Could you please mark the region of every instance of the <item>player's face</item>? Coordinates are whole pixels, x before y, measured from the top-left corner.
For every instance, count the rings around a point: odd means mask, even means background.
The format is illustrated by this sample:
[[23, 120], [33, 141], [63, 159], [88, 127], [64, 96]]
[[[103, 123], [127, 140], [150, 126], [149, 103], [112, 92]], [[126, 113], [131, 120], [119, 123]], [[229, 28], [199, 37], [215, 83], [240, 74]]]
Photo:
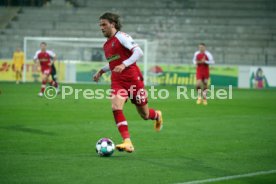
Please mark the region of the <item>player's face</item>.
[[110, 23], [107, 19], [100, 19], [100, 21], [99, 25], [102, 32], [104, 36], [108, 38], [112, 37], [114, 25]]
[[206, 49], [204, 45], [199, 45], [199, 51], [201, 52], [205, 52]]
[[40, 47], [42, 51], [45, 51], [47, 47], [45, 44], [40, 44]]

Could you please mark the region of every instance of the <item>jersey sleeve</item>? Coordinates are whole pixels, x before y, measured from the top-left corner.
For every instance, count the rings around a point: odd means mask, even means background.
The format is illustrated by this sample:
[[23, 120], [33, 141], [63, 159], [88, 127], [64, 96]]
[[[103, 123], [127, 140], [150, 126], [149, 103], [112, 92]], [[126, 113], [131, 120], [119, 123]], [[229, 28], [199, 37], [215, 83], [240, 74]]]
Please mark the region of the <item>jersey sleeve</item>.
[[207, 51], [206, 50], [206, 54], [209, 60], [205, 62], [208, 64], [215, 64], [214, 58], [213, 57], [211, 53]]
[[131, 65], [137, 61], [139, 61], [137, 60], [143, 56], [143, 51], [139, 48], [141, 47], [135, 47], [134, 49], [133, 47], [133, 52], [131, 56], [131, 58], [130, 56], [127, 60], [123, 61], [123, 64], [127, 67]]
[[194, 63], [196, 66], [197, 62], [197, 56], [199, 52], [198, 51], [194, 53], [193, 61], [193, 65]]
[[22, 51], [21, 56], [21, 63], [24, 64], [24, 58], [25, 60], [24, 56], [24, 53]]
[[47, 50], [47, 52], [50, 56], [52, 58], [56, 57], [56, 55], [53, 51], [49, 50]]
[[132, 37], [127, 34], [122, 32], [118, 32], [116, 35], [116, 36], [122, 45], [126, 48], [130, 50], [132, 50], [139, 45], [134, 41]]
[[39, 51], [37, 51], [34, 56], [33, 59], [33, 60], [37, 60], [38, 58]]

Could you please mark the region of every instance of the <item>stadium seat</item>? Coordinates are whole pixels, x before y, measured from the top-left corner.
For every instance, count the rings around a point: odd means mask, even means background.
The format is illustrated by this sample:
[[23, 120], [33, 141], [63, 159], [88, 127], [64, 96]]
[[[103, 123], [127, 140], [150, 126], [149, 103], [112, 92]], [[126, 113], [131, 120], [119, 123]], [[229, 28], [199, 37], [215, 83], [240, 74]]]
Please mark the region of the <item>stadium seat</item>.
[[[98, 26], [98, 19], [101, 14], [106, 11], [112, 11], [121, 14], [123, 25], [123, 31], [130, 33], [137, 39], [159, 40], [159, 45], [157, 52], [163, 53], [156, 56], [158, 61], [168, 62], [191, 63], [192, 56], [196, 48], [198, 43], [203, 42], [207, 43], [208, 48], [213, 54], [217, 63], [238, 64], [233, 60], [240, 59], [247, 64], [263, 64], [263, 61], [258, 61], [264, 58], [265, 50], [269, 50], [269, 62], [271, 63], [275, 57], [276, 44], [275, 44], [276, 22], [275, 3], [271, 0], [226, 1], [212, 0], [207, 2], [202, 0], [186, 1], [162, 1], [154, 0], [149, 3], [145, 0], [139, 1], [134, 1], [130, 4], [127, 0], [118, 0], [117, 4], [109, 3], [113, 0], [91, 1], [77, 0], [79, 8], [68, 7], [63, 3], [58, 3], [58, 5], [40, 8], [24, 7], [13, 15], [13, 20], [8, 22], [1, 30], [0, 42], [6, 43], [8, 37], [10, 45], [18, 45], [18, 41], [23, 42], [23, 36], [34, 36], [69, 37], [103, 37]], [[1, 8], [1, 15], [7, 15], [9, 11], [2, 11], [6, 8]], [[13, 48], [6, 55], [11, 55]], [[17, 35], [16, 38], [10, 35]], [[43, 20], [43, 24], [39, 23]]]

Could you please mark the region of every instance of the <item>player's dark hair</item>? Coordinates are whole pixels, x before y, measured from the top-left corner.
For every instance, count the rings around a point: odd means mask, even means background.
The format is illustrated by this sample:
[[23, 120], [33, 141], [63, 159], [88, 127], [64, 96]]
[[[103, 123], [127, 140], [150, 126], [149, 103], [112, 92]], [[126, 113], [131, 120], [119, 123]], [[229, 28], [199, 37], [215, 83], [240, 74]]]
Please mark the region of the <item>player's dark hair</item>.
[[110, 23], [114, 23], [115, 25], [116, 30], [120, 31], [122, 27], [121, 20], [120, 22], [120, 17], [119, 15], [114, 13], [107, 12], [105, 13], [102, 15], [101, 15], [99, 19], [105, 19], [109, 21]]
[[206, 47], [206, 45], [207, 44], [203, 43], [198, 44]]
[[48, 43], [44, 42], [39, 43], [42, 44], [46, 46], [48, 45], [46, 44]]

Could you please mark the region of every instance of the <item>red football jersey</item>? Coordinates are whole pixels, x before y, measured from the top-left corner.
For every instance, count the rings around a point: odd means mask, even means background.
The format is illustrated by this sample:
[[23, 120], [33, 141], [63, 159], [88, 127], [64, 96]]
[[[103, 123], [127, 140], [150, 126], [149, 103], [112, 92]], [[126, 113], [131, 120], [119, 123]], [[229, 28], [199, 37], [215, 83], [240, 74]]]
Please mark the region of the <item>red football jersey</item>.
[[[197, 64], [197, 72], [208, 73], [209, 73], [209, 65], [205, 63], [201, 63], [203, 64]], [[198, 55], [197, 53], [196, 60], [200, 61], [205, 58], [206, 61], [209, 61], [209, 59], [205, 53], [199, 53]]]
[[111, 80], [118, 80], [129, 81], [136, 80], [142, 78], [142, 75], [139, 68], [136, 64], [136, 62], [129, 66], [124, 69], [121, 73], [117, 73], [112, 71], [115, 67], [123, 63], [123, 61], [127, 60], [132, 54], [132, 50], [136, 47], [138, 47], [138, 46], [132, 38], [127, 34], [123, 32], [119, 31], [115, 34], [115, 35], [106, 41], [103, 47], [105, 53], [105, 57], [109, 63], [110, 70], [112, 70]]
[[35, 60], [39, 60], [42, 70], [43, 69], [51, 67], [50, 65], [51, 61], [56, 55], [53, 51], [47, 50], [44, 52], [40, 50], [38, 50], [35, 55], [33, 59]]
[[[206, 52], [202, 53], [199, 51], [195, 52], [193, 62], [193, 63], [197, 65], [196, 72], [196, 76], [197, 80], [201, 80], [208, 79], [209, 77], [209, 64], [213, 64], [215, 63], [212, 55], [209, 51], [204, 51]], [[199, 64], [197, 64], [197, 61], [200, 61], [205, 58], [205, 63]]]

